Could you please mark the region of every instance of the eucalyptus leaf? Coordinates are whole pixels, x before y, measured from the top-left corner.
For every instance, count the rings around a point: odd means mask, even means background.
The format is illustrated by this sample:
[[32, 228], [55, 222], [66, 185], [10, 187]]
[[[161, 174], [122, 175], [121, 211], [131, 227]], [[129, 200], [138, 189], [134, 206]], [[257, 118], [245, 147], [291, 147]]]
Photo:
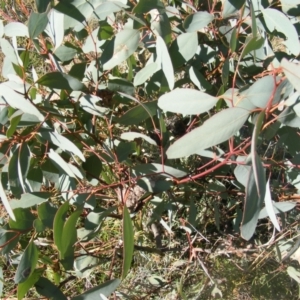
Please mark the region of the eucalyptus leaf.
[[36, 38], [36, 37], [44, 31], [48, 23], [48, 20], [47, 13], [38, 13], [32, 12], [29, 19], [28, 25], [29, 37], [32, 39]]
[[132, 261], [133, 254], [134, 250], [134, 235], [132, 222], [130, 216], [130, 215], [126, 206], [124, 206], [123, 209], [123, 244], [124, 242], [123, 251], [123, 259], [122, 274], [122, 278], [124, 279], [129, 271]]
[[210, 118], [201, 126], [193, 130], [185, 135], [174, 143], [168, 148], [167, 153], [168, 158], [178, 158], [198, 153], [203, 150], [213, 146], [215, 146], [225, 141], [229, 138], [233, 136], [243, 125], [247, 119], [249, 115], [249, 111], [237, 107], [226, 109], [216, 114]]
[[298, 39], [298, 34], [296, 30], [296, 29], [285, 14], [273, 8], [269, 8], [262, 10], [262, 12], [264, 19], [266, 25], [270, 32], [272, 32], [276, 29], [278, 31], [283, 33], [286, 37], [286, 41], [283, 42], [291, 53], [297, 56], [299, 54], [300, 50], [300, 43]]
[[110, 280], [104, 283], [92, 288], [93, 289], [88, 290], [82, 294], [79, 295], [72, 298], [72, 300], [97, 300], [99, 299], [99, 295], [100, 293], [107, 297], [109, 297], [117, 288], [120, 285], [121, 281], [120, 279], [112, 279], [114, 280]]
[[31, 275], [35, 268], [38, 260], [38, 250], [36, 246], [33, 241], [30, 241], [23, 254], [20, 262], [17, 269], [14, 280], [16, 284], [22, 283], [23, 282]]
[[76, 78], [71, 76], [70, 75], [59, 72], [52, 72], [47, 74], [46, 74], [40, 78], [37, 82], [38, 84], [54, 89], [62, 89], [80, 91], [85, 91], [86, 89], [85, 85]]
[[168, 50], [164, 41], [159, 35], [157, 38], [156, 46], [156, 50], [157, 58], [155, 62], [157, 65], [163, 72], [167, 80], [169, 88], [171, 91], [174, 87], [174, 72], [172, 63], [169, 54]]
[[219, 99], [210, 95], [196, 90], [190, 89], [175, 89], [169, 93], [165, 94], [158, 99], [158, 105], [162, 110], [176, 113], [180, 113], [184, 115], [200, 114], [208, 111], [215, 106], [218, 100]]
[[128, 58], [129, 56], [133, 54], [136, 49], [137, 49], [140, 37], [140, 34], [138, 30], [130, 29], [124, 29], [121, 31], [108, 43], [103, 52], [100, 59], [104, 70], [108, 70], [118, 65]]
[[189, 15], [185, 20], [183, 24], [184, 27], [187, 32], [192, 32], [199, 31], [208, 25], [214, 18], [215, 17], [211, 14], [205, 11], [201, 11], [194, 14]]
[[148, 142], [149, 143], [156, 146], [157, 145], [155, 141], [149, 137], [143, 134], [135, 132], [124, 132], [126, 133], [122, 133], [121, 136], [122, 139], [131, 141], [137, 139], [141, 138]]

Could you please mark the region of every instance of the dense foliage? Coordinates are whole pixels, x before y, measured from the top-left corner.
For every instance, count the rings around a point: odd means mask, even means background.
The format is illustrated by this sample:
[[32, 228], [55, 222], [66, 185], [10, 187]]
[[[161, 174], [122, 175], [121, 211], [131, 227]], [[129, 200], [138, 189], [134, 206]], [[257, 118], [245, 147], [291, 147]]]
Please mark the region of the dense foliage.
[[[192, 262], [206, 243], [213, 242], [213, 235], [229, 234], [239, 241], [250, 241], [254, 248], [276, 249], [276, 260], [295, 282], [300, 283], [300, 268], [290, 263], [290, 258], [299, 248], [297, 208], [300, 186], [300, 130], [300, 67], [297, 60], [300, 52], [299, 31], [300, 1], [283, 0], [279, 1], [213, 0], [198, 1], [122, 0], [36, 0], [35, 7], [29, 9], [20, 1], [22, 17], [1, 13], [4, 21], [0, 21], [0, 44], [3, 56], [0, 90], [0, 117], [1, 129], [0, 160], [1, 168], [0, 195], [8, 216], [3, 215], [0, 233], [1, 254], [16, 268], [14, 281], [17, 285], [17, 298], [22, 299], [34, 286], [38, 294], [55, 299], [98, 299], [100, 293], [108, 297], [129, 274], [136, 251], [142, 251], [163, 255], [168, 251], [182, 251]], [[66, 282], [74, 278], [84, 278], [97, 271], [100, 264], [105, 275], [98, 278], [98, 285], [78, 295], [65, 289]], [[223, 294], [202, 263], [202, 267], [214, 287], [212, 294]], [[140, 234], [151, 229], [155, 245], [150, 247], [146, 237]], [[104, 250], [107, 241], [111, 242], [111, 252]], [[172, 235], [178, 244], [167, 242]]]

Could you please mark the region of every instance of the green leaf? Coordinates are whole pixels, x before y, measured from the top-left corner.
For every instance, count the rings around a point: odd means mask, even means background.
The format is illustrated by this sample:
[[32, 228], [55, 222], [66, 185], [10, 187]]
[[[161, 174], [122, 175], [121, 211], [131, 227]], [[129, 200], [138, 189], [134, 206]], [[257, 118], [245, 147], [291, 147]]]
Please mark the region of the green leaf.
[[0, 198], [4, 206], [6, 211], [8, 214], [11, 220], [16, 221], [16, 219], [12, 209], [8, 200], [5, 192], [3, 188], [1, 180], [0, 181]]
[[245, 200], [243, 216], [241, 228], [241, 235], [245, 240], [249, 240], [253, 235], [255, 231], [259, 215], [265, 195], [265, 190], [266, 186], [265, 175], [264, 169], [259, 157], [256, 155], [256, 162], [255, 162], [257, 170], [256, 172], [259, 180], [259, 186], [260, 194], [258, 194], [258, 189], [255, 180], [254, 172], [254, 168], [252, 166], [249, 173], [248, 183], [247, 181]]
[[99, 27], [98, 36], [99, 40], [105, 40], [109, 39], [114, 35], [114, 31], [111, 25], [105, 20], [101, 20], [99, 23], [100, 26]]
[[66, 16], [53, 9], [51, 9], [48, 15], [49, 21], [48, 25], [45, 30], [46, 34], [50, 37], [53, 42], [55, 49], [59, 47], [62, 43], [64, 39], [64, 29], [65, 31], [64, 25], [66, 17]]
[[32, 191], [35, 192], [39, 192], [41, 188], [43, 181], [43, 175], [42, 171], [40, 167], [32, 167], [29, 171], [27, 175], [28, 184], [30, 185]]
[[39, 13], [41, 13], [45, 12], [48, 6], [51, 1], [52, 0], [35, 0], [36, 6]]
[[189, 15], [185, 20], [183, 24], [183, 26], [187, 32], [193, 32], [198, 31], [202, 29], [208, 25], [214, 18], [215, 17], [211, 14], [205, 11], [201, 11], [194, 14]]
[[5, 57], [9, 59], [10, 63], [14, 63], [14, 64], [18, 65], [18, 59], [13, 47], [12, 46], [6, 39], [1, 38], [0, 41], [1, 48], [2, 52], [5, 56]]
[[19, 120], [20, 122], [22, 116], [21, 115], [17, 115], [19, 116], [16, 116], [10, 119], [10, 124], [6, 132], [7, 139], [8, 138], [9, 138], [14, 134], [19, 123]]
[[203, 73], [199, 72], [197, 68], [193, 66], [191, 66], [189, 70], [189, 76], [192, 82], [197, 86], [199, 90], [204, 92], [205, 90], [209, 90], [213, 87], [212, 86], [202, 74]]
[[203, 150], [213, 146], [215, 146], [227, 140], [231, 137], [238, 132], [238, 131], [243, 125], [247, 119], [250, 112], [242, 108], [236, 107], [226, 109], [216, 114], [212, 117], [205, 121], [203, 125], [191, 131], [171, 145], [167, 151], [168, 158], [178, 158], [191, 155], [192, 154], [196, 154]]
[[158, 65], [154, 62], [147, 65], [138, 72], [135, 74], [134, 79], [134, 86], [137, 86], [142, 84], [156, 72]]
[[24, 252], [22, 256], [19, 264], [14, 278], [14, 282], [17, 284], [24, 282], [33, 272], [36, 266], [38, 258], [38, 250], [36, 246], [33, 241], [30, 241]]
[[157, 174], [158, 175], [162, 175], [168, 177], [173, 177], [178, 178], [183, 177], [187, 175], [187, 173], [181, 170], [165, 165], [163, 165], [155, 163], [151, 163], [149, 164], [141, 164], [134, 167], [132, 169], [133, 174], [137, 177], [140, 176], [148, 175], [152, 174], [153, 175]]
[[299, 284], [300, 284], [300, 272], [293, 267], [291, 266], [290, 265], [287, 269], [287, 272], [289, 276], [293, 279]]
[[7, 24], [6, 25], [4, 29], [4, 34], [8, 37], [16, 37], [14, 36], [21, 37], [29, 37], [28, 28], [25, 24], [18, 22], [11, 22]]
[[281, 65], [285, 74], [287, 78], [291, 83], [295, 89], [299, 92], [300, 92], [300, 65], [292, 62], [290, 62], [285, 58], [281, 60]]
[[139, 14], [140, 13], [146, 13], [153, 9], [158, 9], [160, 12], [165, 10], [165, 7], [163, 3], [159, 0], [150, 0], [152, 1], [146, 0], [140, 0], [133, 10], [133, 13]]
[[13, 210], [16, 220], [16, 221], [9, 219], [9, 225], [11, 229], [14, 229], [23, 231], [30, 230], [32, 227], [35, 217], [31, 212], [29, 209], [19, 208], [17, 208]]
[[43, 277], [40, 277], [38, 281], [35, 284], [36, 291], [41, 295], [50, 299], [61, 300], [65, 300], [69, 299], [61, 292], [61, 290], [48, 279]]
[[99, 297], [100, 294], [102, 294], [106, 297], [109, 297], [117, 288], [120, 285], [121, 281], [120, 279], [114, 279], [108, 281], [93, 288], [89, 290], [88, 290], [82, 294], [79, 295], [71, 298], [71, 300], [100, 300]]
[[57, 153], [51, 149], [50, 148], [50, 152], [48, 154], [49, 157], [54, 164], [60, 170], [61, 170], [66, 174], [71, 177], [76, 178], [76, 174], [74, 172], [72, 168], [71, 170], [71, 165], [64, 161], [64, 159]]
[[20, 237], [20, 235], [16, 232], [9, 231], [9, 229], [10, 229], [8, 225], [4, 225], [1, 229], [0, 239], [1, 253], [3, 255], [9, 254], [16, 246], [18, 244]]
[[102, 99], [96, 96], [86, 94], [81, 97], [79, 101], [80, 101], [80, 105], [82, 108], [82, 109], [91, 114], [94, 115], [101, 117], [103, 117], [108, 113], [109, 109], [96, 105], [97, 102], [101, 100]]
[[226, 0], [223, 2], [222, 13], [222, 17], [223, 19], [226, 18], [233, 16], [233, 15], [238, 13], [238, 12], [242, 7], [245, 3], [246, 0]]
[[55, 183], [57, 184], [59, 178], [59, 174], [58, 167], [57, 169], [51, 161], [52, 160], [47, 160], [41, 165], [41, 169], [45, 178], [46, 179], [53, 183]]
[[[249, 178], [249, 174], [251, 166], [245, 164], [238, 164], [234, 170], [234, 174], [239, 183], [240, 183], [245, 187], [247, 186], [248, 178]], [[242, 157], [239, 158], [241, 159], [237, 159], [237, 161], [243, 161]], [[245, 162], [246, 164], [246, 161]]]
[[116, 2], [118, 3], [110, 2], [105, 2], [101, 4], [95, 9], [94, 13], [100, 20], [104, 20], [110, 15], [114, 13], [118, 12], [122, 9], [121, 4], [124, 8], [125, 5], [122, 5], [122, 2]]
[[163, 39], [159, 36], [157, 36], [156, 46], [156, 50], [157, 58], [155, 62], [157, 64], [158, 68], [162, 70], [167, 80], [169, 88], [171, 91], [174, 87], [174, 82], [175, 80], [173, 67], [169, 54], [167, 47]]
[[91, 256], [92, 255], [83, 255], [81, 256], [76, 258], [74, 262], [74, 266], [76, 273], [77, 277], [82, 278], [88, 278], [89, 274], [90, 275], [94, 268], [98, 266], [99, 264], [99, 258]]
[[128, 156], [135, 152], [136, 152], [136, 143], [134, 142], [129, 142], [131, 143], [125, 142], [121, 142], [117, 144], [116, 152], [118, 159], [119, 162], [122, 162], [127, 160]]
[[52, 193], [46, 192], [34, 192], [30, 193], [26, 193], [21, 195], [21, 199], [19, 200], [12, 200], [11, 199], [10, 204], [13, 209], [18, 208], [28, 208], [33, 206], [38, 205], [44, 202], [45, 202], [51, 197]]
[[30, 289], [39, 279], [44, 271], [44, 269], [35, 269], [29, 277], [23, 282], [18, 284], [17, 290], [17, 294], [18, 300], [19, 300], [23, 299], [26, 294]]
[[233, 54], [236, 50], [237, 42], [237, 30], [235, 26], [232, 31], [232, 32], [230, 40], [230, 48]]
[[129, 95], [133, 95], [135, 91], [133, 84], [129, 81], [125, 79], [121, 78], [113, 78], [108, 80], [108, 90], [112, 91], [121, 92]]
[[118, 33], [111, 41], [109, 41], [102, 54], [100, 60], [103, 65], [103, 70], [107, 70], [111, 69], [120, 64], [124, 61], [131, 55], [132, 55], [137, 48], [139, 43], [140, 38], [140, 34], [139, 30], [128, 29], [124, 29]]
[[129, 110], [121, 117], [117, 120], [118, 123], [126, 125], [131, 125], [138, 124], [147, 119], [150, 117], [148, 113], [149, 112], [151, 116], [152, 116], [156, 115], [157, 111], [157, 101], [151, 101], [153, 102], [143, 103], [143, 105], [147, 108], [148, 112], [146, 111], [142, 105], [139, 105]]
[[20, 55], [20, 57], [23, 63], [23, 68], [26, 70], [27, 69], [30, 62], [30, 52], [27, 50], [23, 51]]
[[[275, 89], [275, 80], [273, 76], [266, 76], [258, 80], [252, 85], [244, 92], [240, 94], [244, 96], [253, 103], [256, 107], [265, 108], [273, 93]], [[271, 102], [273, 103], [271, 104], [277, 104], [275, 103]]]
[[45, 202], [38, 206], [38, 217], [45, 227], [47, 227], [51, 229], [53, 228], [54, 219], [56, 215], [58, 209], [48, 202]]
[[[295, 208], [297, 204], [297, 202], [272, 202], [273, 209], [275, 214], [279, 214], [280, 213], [289, 211]], [[268, 217], [268, 213], [266, 207], [265, 207], [260, 211], [259, 218], [260, 219], [262, 219]]]
[[258, 49], [262, 47], [265, 41], [265, 39], [261, 36], [259, 34], [255, 37], [251, 35], [247, 36], [245, 44], [242, 52], [240, 56], [240, 60], [250, 53], [251, 52]]
[[208, 94], [193, 89], [189, 89], [183, 88], [185, 89], [176, 89], [172, 91], [161, 96], [158, 101], [158, 106], [164, 111], [168, 111], [185, 115], [191, 115], [200, 114], [208, 111], [215, 106], [219, 99]]
[[155, 33], [157, 37], [160, 36], [164, 41], [167, 45], [170, 44], [171, 40], [171, 32], [172, 34], [170, 22], [168, 17], [166, 13], [160, 13], [156, 11], [150, 11], [151, 19], [151, 30]]
[[75, 91], [86, 91], [87, 89], [83, 83], [81, 83], [78, 79], [71, 76], [67, 74], [59, 72], [52, 72], [46, 74], [39, 79], [36, 83], [37, 83], [41, 85], [46, 86], [53, 89], [63, 89]]
[[173, 42], [170, 47], [169, 51], [173, 66], [174, 66], [175, 70], [187, 62], [196, 54], [198, 47], [198, 37], [196, 32], [193, 32], [189, 33], [184, 33], [179, 35]]
[[48, 18], [47, 13], [38, 13], [32, 12], [29, 18], [28, 26], [29, 36], [32, 39], [36, 38], [36, 37], [44, 31], [48, 23]]
[[296, 56], [299, 55], [300, 49], [300, 45], [298, 37], [298, 34], [296, 29], [289, 19], [283, 13], [276, 9], [271, 8], [267, 8], [267, 9], [262, 10], [262, 12], [264, 19], [266, 25], [270, 32], [272, 32], [275, 30], [283, 33], [286, 37], [286, 41], [283, 42], [286, 46], [289, 51]]
[[123, 249], [123, 258], [122, 275], [122, 279], [124, 279], [129, 271], [131, 266], [133, 256], [134, 248], [134, 235], [132, 222], [130, 216], [130, 215], [126, 206], [123, 206], [123, 244], [124, 242]]
[[[262, 125], [265, 117], [265, 112], [263, 109], [258, 115], [255, 124], [252, 136], [251, 145], [251, 156], [254, 176], [257, 188], [257, 192], [260, 198], [261, 197], [265, 197], [265, 179], [262, 180], [262, 174], [260, 174], [260, 170], [261, 164], [259, 158], [258, 160], [257, 148], [257, 144]], [[263, 189], [259, 188], [263, 185]]]
[[59, 1], [59, 3], [53, 8], [58, 11], [70, 17], [69, 19], [65, 18], [66, 25], [64, 25], [68, 28], [73, 27], [83, 22], [90, 17], [90, 16], [93, 12], [93, 7], [90, 3], [79, 1]]
[[78, 53], [78, 49], [77, 49], [74, 47], [69, 47], [65, 45], [62, 45], [56, 49], [54, 53], [54, 54], [57, 58], [58, 59], [63, 62], [69, 61], [73, 59], [76, 54]]
[[102, 163], [100, 159], [97, 155], [90, 155], [82, 165], [83, 169], [87, 172], [87, 175], [91, 175], [94, 177], [99, 178], [102, 171]]
[[143, 134], [136, 132], [125, 132], [121, 134], [120, 138], [126, 140], [131, 141], [135, 141], [133, 140], [141, 138], [143, 139], [149, 143], [155, 146], [157, 146], [157, 144], [154, 140], [147, 136]]
[[57, 132], [41, 131], [39, 134], [41, 137], [47, 141], [49, 141], [60, 148], [64, 151], [72, 153], [72, 154], [78, 156], [84, 163], [85, 159], [85, 158], [83, 154], [80, 150], [75, 144], [65, 137], [58, 133]]
[[74, 259], [74, 245], [77, 241], [77, 235], [76, 224], [79, 217], [82, 211], [80, 208], [79, 210], [78, 210], [71, 214], [65, 223], [62, 234], [61, 239], [61, 244], [60, 257], [62, 260], [61, 262], [65, 269], [65, 270], [69, 270], [73, 269]]
[[[275, 228], [279, 231], [280, 231], [280, 226], [276, 217], [275, 211], [271, 197], [270, 184], [269, 179], [266, 186], [266, 191], [264, 200], [265, 204], [265, 207], [269, 217]], [[260, 217], [260, 214], [259, 215]]]
[[25, 181], [26, 178], [28, 173], [30, 162], [31, 157], [31, 153], [27, 143], [21, 143], [15, 150], [10, 160], [8, 170], [9, 178], [9, 182], [12, 193], [18, 198], [19, 198], [22, 193], [26, 192]]
[[31, 157], [31, 153], [29, 147], [26, 142], [23, 142], [23, 143], [19, 145], [18, 152], [18, 168], [19, 178], [23, 191], [25, 191], [26, 190], [25, 185], [25, 180], [27, 177], [28, 172], [29, 170]]
[[27, 113], [33, 115], [37, 117], [39, 121], [44, 121], [44, 117], [36, 107], [32, 103], [32, 102], [27, 99], [22, 95], [13, 90], [8, 84], [10, 82], [7, 82], [0, 84], [0, 93], [5, 102], [10, 106], [16, 109], [19, 109], [25, 113]]
[[53, 228], [53, 236], [54, 242], [60, 252], [63, 250], [63, 243], [62, 239], [63, 233], [63, 229], [67, 212], [69, 208], [69, 202], [67, 201], [61, 205], [56, 214], [54, 219]]

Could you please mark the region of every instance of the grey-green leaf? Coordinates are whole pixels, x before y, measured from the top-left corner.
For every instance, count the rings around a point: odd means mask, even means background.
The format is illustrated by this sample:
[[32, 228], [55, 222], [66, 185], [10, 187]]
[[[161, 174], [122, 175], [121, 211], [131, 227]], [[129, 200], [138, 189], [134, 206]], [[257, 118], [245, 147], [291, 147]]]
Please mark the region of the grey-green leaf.
[[48, 23], [48, 18], [47, 13], [38, 13], [32, 12], [29, 19], [28, 25], [29, 37], [32, 39], [36, 38], [38, 35], [44, 31]]
[[292, 62], [290, 62], [285, 58], [281, 60], [281, 65], [285, 74], [288, 79], [292, 84], [297, 91], [300, 92], [300, 65]]
[[9, 81], [4, 83], [0, 84], [0, 95], [4, 100], [7, 104], [14, 108], [19, 109], [25, 113], [27, 113], [36, 116], [40, 121], [44, 121], [44, 117], [34, 105], [27, 99], [22, 95], [13, 90], [9, 85]]
[[174, 67], [175, 69], [179, 67], [191, 59], [195, 54], [197, 50], [198, 46], [198, 39], [197, 32], [187, 32], [189, 33], [184, 33], [180, 34], [172, 44], [169, 50], [171, 59]]
[[18, 208], [26, 208], [41, 204], [42, 203], [47, 201], [52, 194], [48, 192], [35, 192], [31, 193], [25, 193], [21, 195], [21, 199], [19, 200], [12, 200], [11, 199], [10, 204], [13, 209]]
[[37, 82], [39, 84], [54, 89], [63, 89], [75, 91], [84, 91], [87, 89], [83, 83], [78, 80], [78, 79], [67, 74], [59, 72], [52, 72], [46, 74], [40, 78]]
[[147, 65], [138, 72], [136, 74], [134, 78], [134, 86], [137, 86], [142, 84], [156, 72], [157, 68], [157, 64], [154, 62]]
[[163, 72], [167, 80], [170, 91], [174, 88], [174, 84], [175, 80], [173, 67], [168, 50], [166, 45], [162, 37], [158, 36], [157, 37], [156, 46], [156, 50], [157, 58], [155, 62], [158, 66]]
[[165, 165], [163, 165], [155, 163], [152, 163], [148, 164], [138, 165], [132, 168], [132, 171], [134, 175], [138, 177], [139, 176], [150, 175], [148, 174], [156, 175], [154, 174], [161, 175], [167, 177], [173, 177], [178, 178], [183, 177], [187, 175], [187, 173], [181, 170]]
[[212, 117], [207, 120], [203, 125], [191, 131], [171, 145], [167, 151], [168, 158], [179, 158], [191, 155], [192, 154], [196, 154], [205, 149], [219, 144], [227, 140], [231, 137], [238, 132], [238, 131], [243, 125], [247, 119], [250, 112], [242, 108], [235, 107], [226, 109], [216, 114]]
[[120, 285], [121, 281], [120, 279], [114, 279], [108, 281], [89, 290], [88, 290], [82, 294], [71, 298], [71, 300], [100, 300], [100, 293], [107, 297], [109, 297], [117, 288]]
[[161, 96], [158, 101], [158, 106], [164, 111], [168, 111], [185, 115], [191, 115], [200, 114], [208, 111], [215, 106], [218, 100], [219, 99], [208, 94], [192, 89], [181, 89], [176, 89], [168, 93]]
[[19, 36], [20, 37], [28, 37], [29, 35], [28, 31], [28, 27], [24, 24], [19, 22], [10, 22], [5, 26], [4, 31], [5, 35], [9, 37]]
[[59, 147], [64, 151], [70, 152], [71, 153], [77, 156], [83, 161], [85, 161], [85, 158], [83, 154], [80, 150], [75, 144], [65, 137], [60, 134], [56, 132], [43, 131], [39, 133], [40, 136], [47, 141], [50, 141], [55, 145]]
[[275, 30], [281, 32], [285, 35], [287, 39], [283, 42], [286, 46], [289, 51], [296, 56], [299, 55], [300, 49], [300, 45], [296, 28], [294, 26], [285, 14], [276, 9], [271, 8], [267, 8], [267, 9], [262, 10], [262, 15], [263, 13], [265, 23], [270, 32], [272, 32]]
[[30, 241], [23, 254], [20, 262], [17, 269], [14, 279], [15, 283], [18, 284], [25, 281], [30, 275], [33, 271], [35, 269], [38, 258], [38, 250], [36, 246], [33, 241]]
[[36, 290], [38, 293], [49, 299], [62, 300], [66, 300], [68, 299], [62, 292], [59, 287], [53, 284], [49, 279], [42, 277], [35, 283]]
[[[295, 208], [297, 204], [297, 202], [273, 202], [273, 207], [275, 214], [277, 214], [281, 212], [286, 212], [291, 210]], [[259, 219], [267, 218], [268, 214], [265, 206], [260, 212], [259, 217]]]
[[208, 25], [214, 18], [215, 17], [211, 14], [205, 11], [202, 11], [188, 16], [185, 20], [183, 24], [183, 26], [186, 30], [188, 32], [193, 32], [198, 31], [202, 29]]
[[100, 60], [103, 65], [103, 70], [108, 70], [120, 64], [125, 60], [131, 55], [132, 55], [137, 48], [139, 43], [140, 38], [140, 34], [139, 30], [129, 29], [124, 29], [117, 34], [113, 40], [111, 40], [105, 48], [101, 56]]
[[[248, 182], [246, 187], [246, 191], [244, 207], [243, 218], [241, 228], [241, 234], [244, 239], [248, 240], [252, 237], [254, 233], [256, 228], [259, 215], [265, 195], [266, 182], [265, 181], [265, 173], [261, 162], [258, 156], [256, 156], [256, 172], [259, 180], [259, 190], [256, 183], [254, 173], [254, 169], [255, 168], [251, 167], [249, 174]], [[258, 194], [258, 189], [260, 192]]]
[[122, 278], [124, 279], [129, 271], [131, 266], [134, 249], [134, 235], [132, 222], [126, 205], [124, 205], [123, 210], [123, 257]]
[[97, 96], [85, 94], [80, 99], [80, 105], [84, 110], [93, 115], [100, 116], [98, 117], [103, 117], [108, 113], [109, 109], [96, 105], [97, 102], [101, 100], [101, 98], [97, 97]]
[[132, 141], [136, 139], [141, 138], [143, 139], [149, 143], [156, 146], [157, 145], [155, 141], [151, 138], [144, 134], [143, 134], [136, 132], [125, 132], [121, 134], [121, 138], [125, 140]]

